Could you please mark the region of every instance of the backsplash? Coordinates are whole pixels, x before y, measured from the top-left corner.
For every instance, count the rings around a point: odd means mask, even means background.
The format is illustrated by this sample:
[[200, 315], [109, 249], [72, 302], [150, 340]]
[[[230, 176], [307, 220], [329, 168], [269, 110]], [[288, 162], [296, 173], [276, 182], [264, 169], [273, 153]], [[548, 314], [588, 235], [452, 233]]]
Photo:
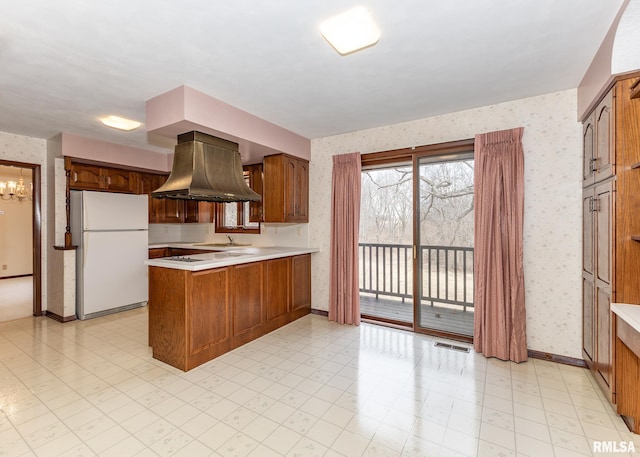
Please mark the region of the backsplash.
[[[308, 247], [308, 224], [288, 224], [262, 223], [261, 234], [229, 234], [236, 241], [240, 243], [248, 243], [258, 246]], [[227, 242], [227, 236], [222, 233], [215, 233], [215, 224], [149, 224], [149, 244], [155, 244], [169, 242]]]

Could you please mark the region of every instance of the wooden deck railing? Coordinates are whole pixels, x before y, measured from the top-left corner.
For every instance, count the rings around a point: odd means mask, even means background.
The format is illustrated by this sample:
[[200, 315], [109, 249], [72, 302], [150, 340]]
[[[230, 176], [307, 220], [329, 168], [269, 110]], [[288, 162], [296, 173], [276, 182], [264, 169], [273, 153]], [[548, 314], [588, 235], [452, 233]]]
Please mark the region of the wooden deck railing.
[[[421, 259], [423, 273], [420, 302], [432, 305], [439, 304], [460, 305], [465, 312], [467, 307], [473, 307], [473, 247], [421, 245], [417, 247], [417, 258]], [[401, 244], [359, 243], [360, 292], [374, 294], [376, 298], [380, 296], [399, 297], [402, 301], [413, 296], [413, 258], [412, 245]]]

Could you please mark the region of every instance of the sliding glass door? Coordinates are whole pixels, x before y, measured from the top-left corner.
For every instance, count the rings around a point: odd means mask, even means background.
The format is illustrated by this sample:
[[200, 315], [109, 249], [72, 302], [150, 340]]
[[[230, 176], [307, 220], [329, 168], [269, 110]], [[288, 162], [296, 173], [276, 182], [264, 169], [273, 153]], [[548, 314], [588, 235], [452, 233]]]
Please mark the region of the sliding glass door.
[[473, 265], [474, 169], [473, 152], [452, 155], [413, 157], [416, 179], [414, 183], [415, 203], [414, 223], [415, 235], [416, 281], [414, 307], [414, 327], [419, 330], [469, 337], [473, 337]]
[[361, 317], [409, 327], [413, 326], [413, 234], [412, 230], [413, 212], [412, 192], [413, 188], [413, 173], [411, 162], [380, 168], [362, 170], [362, 186], [359, 251], [360, 293]]

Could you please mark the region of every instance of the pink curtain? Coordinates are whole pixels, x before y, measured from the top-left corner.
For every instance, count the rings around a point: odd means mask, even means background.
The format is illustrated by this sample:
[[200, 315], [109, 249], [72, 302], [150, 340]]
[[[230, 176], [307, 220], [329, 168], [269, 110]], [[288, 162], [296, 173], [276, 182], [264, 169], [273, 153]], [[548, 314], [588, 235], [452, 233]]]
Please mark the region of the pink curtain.
[[476, 135], [475, 140], [475, 256], [474, 264], [475, 278], [475, 298], [474, 349], [486, 356], [517, 362], [527, 361], [526, 320], [524, 290], [523, 254], [524, 174], [524, 155], [522, 145], [523, 128]]
[[331, 233], [330, 274], [330, 300], [328, 314], [328, 319], [342, 324], [348, 324], [359, 325], [360, 319], [358, 253], [361, 183], [361, 160], [359, 152], [333, 156]]

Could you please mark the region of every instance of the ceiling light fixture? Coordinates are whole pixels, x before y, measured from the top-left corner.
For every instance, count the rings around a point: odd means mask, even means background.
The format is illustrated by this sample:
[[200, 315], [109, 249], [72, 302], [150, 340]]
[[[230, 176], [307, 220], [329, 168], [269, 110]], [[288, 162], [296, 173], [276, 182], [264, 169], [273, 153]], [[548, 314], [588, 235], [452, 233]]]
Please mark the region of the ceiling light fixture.
[[356, 7], [327, 20], [320, 24], [320, 31], [324, 37], [339, 54], [346, 55], [373, 45], [377, 43], [380, 37], [381, 33], [368, 11], [363, 7]]
[[136, 121], [128, 119], [113, 115], [104, 117], [100, 121], [105, 125], [112, 128], [128, 131], [133, 130], [141, 126], [141, 122]]

